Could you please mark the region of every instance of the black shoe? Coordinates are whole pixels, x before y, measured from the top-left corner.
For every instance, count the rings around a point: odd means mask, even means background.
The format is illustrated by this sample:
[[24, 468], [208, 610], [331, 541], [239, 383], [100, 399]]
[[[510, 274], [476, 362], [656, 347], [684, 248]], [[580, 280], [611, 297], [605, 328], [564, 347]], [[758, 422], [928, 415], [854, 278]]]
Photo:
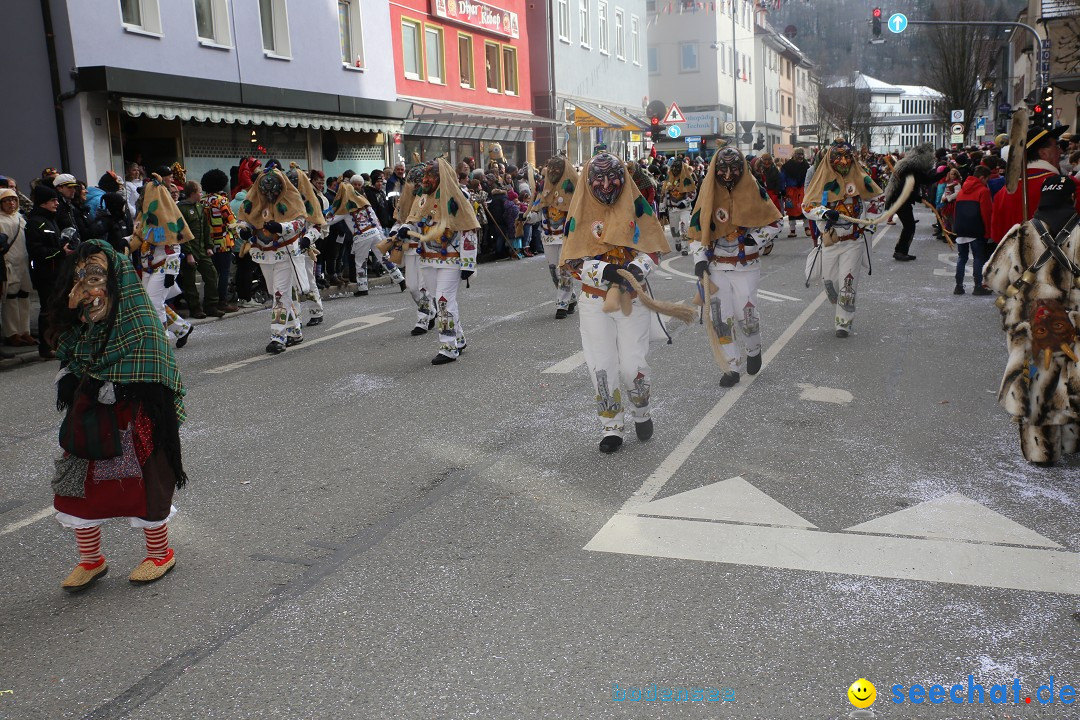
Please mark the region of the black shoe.
[[960, 284], [957, 284], [954, 289], [953, 294], [956, 295], [964, 295], [965, 291], [964, 286]]
[[755, 375], [760, 371], [762, 363], [762, 358], [760, 353], [756, 355], [748, 355], [746, 361], [746, 367], [748, 375]]
[[616, 452], [621, 446], [623, 442], [622, 438], [618, 436], [612, 435], [610, 436], [605, 436], [599, 444], [599, 449], [602, 453], [609, 454]]
[[684, 250], [682, 250], [681, 253], [682, 256], [688, 256], [688, 251]]
[[457, 358], [452, 357], [439, 353], [431, 361], [431, 365], [438, 365], [447, 364], [456, 361]]
[[274, 354], [278, 354], [282, 353], [286, 351], [286, 345], [278, 341], [272, 341], [266, 346], [265, 350], [267, 353]]
[[286, 339], [286, 347], [290, 347], [301, 344], [303, 340], [302, 336], [288, 336]]
[[370, 293], [366, 290], [357, 290], [355, 291], [354, 291], [353, 295], [357, 297], [367, 296]]
[[555, 317], [557, 319], [565, 319], [568, 315], [568, 310], [566, 309], [560, 308], [556, 310]]
[[916, 256], [904, 253], [894, 252], [893, 255], [894, 260], [905, 262], [908, 261], [912, 261], [916, 259]]
[[435, 319], [433, 318], [429, 320], [428, 326], [428, 330], [432, 330], [434, 328], [435, 324]]
[[425, 334], [429, 331], [425, 328], [416, 326], [412, 329], [410, 333], [413, 336], [417, 336]]
[[741, 377], [740, 373], [734, 371], [730, 371], [723, 374], [719, 382], [720, 387], [732, 387], [739, 383]]
[[400, 292], [404, 292], [407, 287], [406, 282], [404, 279], [397, 284], [399, 284]]
[[177, 338], [176, 345], [177, 349], [183, 348], [186, 344], [188, 340], [194, 329], [194, 325], [188, 327], [188, 331], [181, 336]]
[[215, 305], [208, 305], [205, 310], [206, 315], [209, 316], [219, 318], [224, 316], [225, 312]]
[[465, 351], [467, 347], [467, 343], [463, 343], [458, 349], [459, 355]]
[[641, 441], [647, 441], [653, 436], [654, 428], [652, 420], [650, 419], [643, 422], [635, 423], [635, 430], [637, 438]]
[[567, 314], [572, 314], [576, 311], [577, 302], [576, 300], [570, 302], [567, 308]]
[[319, 316], [310, 318], [306, 325], [308, 327], [316, 326], [322, 324], [323, 320], [323, 316]]
[[980, 285], [974, 288], [971, 295], [980, 296], [985, 296], [992, 295], [993, 291]]
[[682, 247], [682, 246], [681, 242], [676, 242], [675, 245], [675, 250], [677, 251], [681, 251]]
[[842, 328], [837, 328], [835, 331], [835, 336], [838, 338], [847, 338], [849, 335], [849, 330]]

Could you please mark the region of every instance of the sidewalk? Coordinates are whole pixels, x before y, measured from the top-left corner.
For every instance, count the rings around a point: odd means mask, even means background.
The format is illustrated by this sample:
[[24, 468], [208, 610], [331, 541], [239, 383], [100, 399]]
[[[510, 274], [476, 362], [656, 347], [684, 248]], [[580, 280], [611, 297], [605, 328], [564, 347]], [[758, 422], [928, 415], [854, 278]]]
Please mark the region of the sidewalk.
[[[15, 347], [3, 346], [4, 350], [15, 355], [14, 359], [0, 359], [0, 372], [4, 372], [26, 365], [54, 361], [44, 359], [39, 356], [37, 347]], [[188, 319], [193, 326], [205, 325], [209, 323], [225, 321], [269, 309], [269, 303], [261, 308], [245, 308], [219, 318], [213, 317], [208, 317], [204, 319]], [[329, 288], [323, 291], [322, 298], [323, 302], [351, 297], [356, 288], [355, 282], [339, 288]], [[388, 274], [382, 276], [369, 278], [369, 287], [382, 287], [394, 284]], [[32, 293], [31, 320], [36, 323], [38, 314], [38, 303], [36, 293]], [[36, 333], [37, 328], [31, 328]]]

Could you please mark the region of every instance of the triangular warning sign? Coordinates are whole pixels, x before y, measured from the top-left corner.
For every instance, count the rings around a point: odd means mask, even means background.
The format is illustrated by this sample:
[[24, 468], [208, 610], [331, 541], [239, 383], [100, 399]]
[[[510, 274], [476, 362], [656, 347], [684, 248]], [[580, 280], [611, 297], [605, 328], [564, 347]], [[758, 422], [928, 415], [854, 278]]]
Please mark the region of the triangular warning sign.
[[850, 531], [879, 534], [920, 536], [930, 538], [1033, 546], [1061, 549], [1059, 544], [959, 493], [954, 493], [887, 515], [845, 529]]
[[649, 502], [634, 508], [634, 513], [658, 516], [809, 528], [816, 527], [740, 477], [735, 477]]
[[676, 124], [687, 123], [686, 119], [681, 110], [676, 103], [673, 102], [668, 111], [664, 119], [664, 124]]

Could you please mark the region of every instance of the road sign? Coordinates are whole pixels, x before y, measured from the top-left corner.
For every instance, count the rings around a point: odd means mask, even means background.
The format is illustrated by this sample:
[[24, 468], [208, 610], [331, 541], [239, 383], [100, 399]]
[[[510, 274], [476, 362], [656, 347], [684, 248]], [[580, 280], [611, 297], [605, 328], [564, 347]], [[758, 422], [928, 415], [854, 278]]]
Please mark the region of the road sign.
[[950, 139], [951, 144], [958, 145], [962, 145], [964, 141], [964, 134], [952, 134]]
[[1049, 49], [1051, 46], [1051, 40], [1049, 39], [1043, 39], [1041, 42], [1041, 47], [1045, 49]]
[[891, 31], [896, 34], [902, 33], [908, 25], [908, 20], [905, 14], [899, 13], [895, 13], [889, 17], [888, 26]]
[[701, 141], [701, 136], [685, 136], [685, 142], [692, 144], [697, 143]]
[[732, 121], [725, 121], [723, 125], [723, 133], [726, 135], [734, 135], [737, 131], [737, 126], [736, 122]]
[[1004, 102], [999, 105], [997, 109], [1000, 114], [1007, 114], [1012, 112], [1012, 108], [1011, 104], [1007, 102]]
[[965, 118], [965, 111], [962, 109], [955, 109], [951, 111], [950, 118], [951, 122], [956, 123], [960, 123], [964, 122]]
[[987, 119], [984, 117], [979, 117], [976, 121], [976, 126], [975, 135], [978, 137], [982, 137], [986, 135], [986, 127]]
[[755, 125], [755, 121], [740, 121], [741, 124], [745, 132], [749, 133], [753, 131]]
[[682, 129], [677, 125], [669, 125], [667, 129], [667, 135], [671, 138], [676, 138], [680, 137], [682, 133]]
[[668, 111], [663, 121], [664, 124], [671, 124], [686, 123], [686, 119], [681, 110], [676, 103], [673, 102]]
[[964, 132], [964, 127], [963, 123], [958, 122], [951, 125], [951, 133], [954, 135], [962, 135]]
[[699, 141], [695, 141], [691, 142], [688, 142], [688, 150], [698, 150], [699, 148]]

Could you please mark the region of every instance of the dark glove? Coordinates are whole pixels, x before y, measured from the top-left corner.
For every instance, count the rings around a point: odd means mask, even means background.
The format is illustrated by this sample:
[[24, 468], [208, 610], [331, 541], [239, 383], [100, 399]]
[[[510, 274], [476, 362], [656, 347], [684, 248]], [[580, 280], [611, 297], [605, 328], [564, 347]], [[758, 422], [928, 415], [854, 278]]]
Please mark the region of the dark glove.
[[461, 270], [461, 280], [468, 280], [476, 271], [470, 270]]
[[175, 284], [176, 280], [176, 276], [172, 274], [165, 274], [164, 287], [167, 288], [171, 288]]
[[241, 240], [246, 242], [250, 240], [252, 236], [252, 231], [250, 226], [244, 225], [239, 226], [237, 231], [239, 236]]
[[282, 231], [282, 226], [280, 223], [273, 221], [269, 221], [264, 224], [264, 230], [270, 233], [275, 234], [280, 234]]
[[404, 241], [410, 239], [410, 230], [409, 226], [405, 225], [400, 225], [396, 231], [396, 234], [398, 238]]
[[840, 220], [840, 213], [830, 208], [823, 213], [822, 217], [826, 222], [825, 230], [828, 231]]
[[694, 274], [700, 279], [704, 278], [706, 272], [709, 264], [707, 260], [703, 260], [696, 263], [694, 269]]
[[622, 282], [622, 277], [618, 274], [618, 270], [622, 267], [613, 263], [609, 263], [605, 267], [602, 273], [602, 279], [611, 283], [618, 283]]
[[637, 265], [629, 264], [624, 268], [629, 271], [640, 284], [644, 281], [644, 273]]
[[311, 238], [305, 235], [299, 241], [299, 246], [302, 251], [305, 251], [309, 249], [311, 245]]

